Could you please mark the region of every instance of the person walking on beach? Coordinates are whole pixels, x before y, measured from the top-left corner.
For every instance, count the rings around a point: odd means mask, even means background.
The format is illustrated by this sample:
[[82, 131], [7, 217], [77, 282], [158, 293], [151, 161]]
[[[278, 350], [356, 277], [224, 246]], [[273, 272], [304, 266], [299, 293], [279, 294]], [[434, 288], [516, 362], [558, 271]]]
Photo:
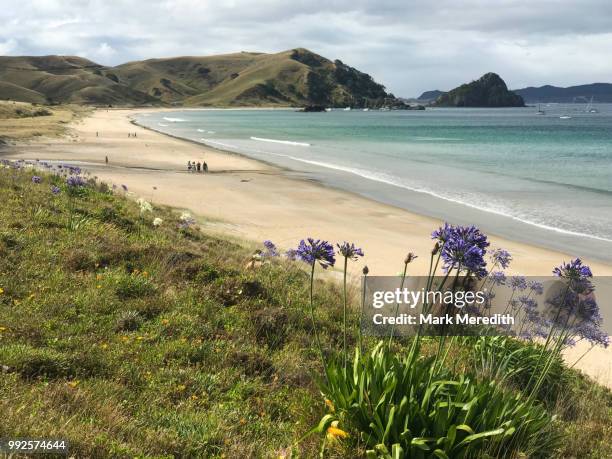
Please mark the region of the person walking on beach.
[[192, 166], [191, 161], [188, 161], [187, 166], [189, 172], [193, 171], [192, 170]]
[[208, 166], [206, 162], [204, 160], [203, 165], [203, 172], [206, 173], [208, 172]]
[[109, 161], [108, 156], [105, 156], [105, 164], [108, 165]]
[[201, 164], [199, 161], [197, 164], [197, 172], [199, 173], [201, 170]]

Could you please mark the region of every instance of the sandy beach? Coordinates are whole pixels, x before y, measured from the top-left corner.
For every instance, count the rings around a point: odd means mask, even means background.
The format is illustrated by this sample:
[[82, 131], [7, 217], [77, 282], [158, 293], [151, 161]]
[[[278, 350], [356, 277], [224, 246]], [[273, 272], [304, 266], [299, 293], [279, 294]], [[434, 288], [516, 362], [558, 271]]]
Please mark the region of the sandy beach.
[[[410, 274], [427, 274], [429, 255], [432, 245], [429, 235], [442, 222], [305, 180], [299, 173], [284, 170], [253, 160], [161, 134], [133, 124], [130, 119], [136, 110], [96, 110], [91, 115], [73, 125], [70, 135], [61, 139], [47, 140], [13, 146], [4, 156], [11, 158], [53, 160], [80, 164], [101, 180], [128, 187], [134, 198], [142, 197], [155, 203], [189, 210], [195, 215], [204, 230], [259, 243], [268, 238], [284, 249], [292, 247], [301, 239], [309, 236], [335, 241], [355, 241], [366, 253], [365, 261], [373, 275], [392, 275], [401, 270], [404, 258], [410, 250], [420, 256], [409, 269]], [[510, 251], [514, 259], [509, 273], [528, 275], [550, 275], [552, 268], [569, 259], [569, 255], [491, 236], [492, 247], [502, 247]], [[612, 388], [612, 362], [607, 351], [597, 348], [590, 352], [577, 366]], [[206, 174], [187, 173], [186, 164], [190, 161], [207, 161], [210, 172]], [[612, 266], [586, 260], [596, 276], [612, 275]], [[567, 361], [572, 363], [589, 347], [580, 345], [568, 352]], [[364, 265], [361, 261], [355, 268], [356, 273]], [[127, 134], [136, 132], [136, 138]]]

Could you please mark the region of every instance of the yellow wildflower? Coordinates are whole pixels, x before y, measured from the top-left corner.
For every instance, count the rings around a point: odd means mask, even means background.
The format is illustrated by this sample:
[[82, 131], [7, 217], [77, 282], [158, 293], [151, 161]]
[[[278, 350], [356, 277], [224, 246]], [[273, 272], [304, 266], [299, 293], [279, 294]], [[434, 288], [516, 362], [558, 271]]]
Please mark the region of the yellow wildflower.
[[101, 289], [102, 286], [99, 284], [95, 287], [98, 289]]
[[79, 385], [80, 381], [78, 380], [72, 380], [74, 381], [70, 381], [67, 383], [70, 387], [75, 388]]
[[177, 386], [178, 391], [182, 391], [181, 392], [185, 390], [186, 388], [186, 386], [182, 384]]
[[325, 403], [328, 408], [329, 408], [331, 412], [335, 412], [335, 408], [332, 401], [328, 399], [325, 399]]
[[0, 326], [0, 332], [6, 331], [7, 329], [6, 327]]
[[35, 297], [35, 293], [31, 293], [28, 298], [31, 299]]
[[0, 294], [3, 294], [4, 293], [4, 289], [0, 287]]
[[168, 319], [164, 319], [160, 322], [164, 325], [168, 325], [169, 324], [169, 320]]
[[142, 274], [143, 277], [147, 277], [148, 276], [148, 272], [147, 271], [143, 271]]
[[103, 343], [99, 346], [103, 349], [107, 349], [108, 348], [108, 344], [107, 343]]
[[343, 430], [337, 427], [338, 425], [338, 421], [333, 421], [330, 427], [328, 427], [327, 432], [327, 438], [330, 440], [343, 439], [348, 438], [349, 434]]

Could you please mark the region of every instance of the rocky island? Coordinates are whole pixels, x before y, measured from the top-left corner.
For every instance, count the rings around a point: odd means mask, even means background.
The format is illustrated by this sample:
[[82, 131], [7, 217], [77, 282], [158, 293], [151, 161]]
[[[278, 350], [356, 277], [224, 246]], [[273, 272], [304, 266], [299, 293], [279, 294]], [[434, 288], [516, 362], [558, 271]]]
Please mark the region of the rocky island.
[[495, 73], [487, 73], [477, 80], [462, 85], [448, 92], [443, 94], [436, 99], [434, 105], [438, 106], [453, 107], [521, 107], [525, 106], [524, 101], [522, 97], [509, 90], [503, 79]]

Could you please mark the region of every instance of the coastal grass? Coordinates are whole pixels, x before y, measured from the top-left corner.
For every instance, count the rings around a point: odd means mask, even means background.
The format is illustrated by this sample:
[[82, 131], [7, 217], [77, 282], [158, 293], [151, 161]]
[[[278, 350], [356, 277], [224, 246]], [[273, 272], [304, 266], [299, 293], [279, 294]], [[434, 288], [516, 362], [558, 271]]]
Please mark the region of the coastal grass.
[[[310, 309], [310, 274], [302, 265], [285, 260], [252, 258], [252, 245], [208, 235], [189, 225], [172, 209], [155, 207], [152, 212], [145, 212], [125, 194], [90, 180], [88, 185], [70, 196], [64, 178], [25, 167], [0, 169], [0, 408], [0, 438], [31, 437], [68, 438], [74, 457], [317, 457], [323, 440], [317, 435], [305, 436], [329, 410], [321, 394], [323, 369], [317, 348], [313, 345]], [[612, 456], [612, 394], [588, 378], [558, 363], [559, 385], [541, 397], [543, 407], [557, 420], [549, 426], [556, 442], [548, 449], [551, 457], [603, 458]], [[343, 312], [342, 287], [317, 277], [314, 288], [314, 318], [326, 360], [340, 359], [331, 349], [343, 349]], [[498, 384], [489, 390], [503, 392], [505, 397], [520, 393], [531, 358], [512, 364], [525, 366], [512, 381], [496, 381], [491, 366], [477, 364], [481, 355], [490, 356], [506, 346], [489, 346], [479, 350], [470, 340], [458, 341], [450, 351], [446, 372], [458, 375], [476, 370]], [[358, 430], [348, 430], [348, 438], [326, 444], [325, 457], [361, 457], [366, 451]], [[349, 295], [347, 346], [352, 350], [356, 344], [357, 299]], [[398, 337], [391, 346], [398, 357], [406, 353], [410, 342]], [[434, 340], [423, 339], [423, 359], [436, 353]], [[512, 346], [524, 346], [530, 356], [539, 350], [512, 340]], [[157, 227], [152, 224], [154, 217], [164, 221]], [[373, 343], [366, 339], [363, 347], [372, 349]], [[31, 179], [34, 175], [42, 177], [39, 184]]]
[[0, 146], [4, 143], [27, 140], [35, 138], [60, 136], [66, 133], [68, 124], [84, 114], [88, 109], [74, 105], [56, 106], [51, 106], [11, 101], [0, 101]]

